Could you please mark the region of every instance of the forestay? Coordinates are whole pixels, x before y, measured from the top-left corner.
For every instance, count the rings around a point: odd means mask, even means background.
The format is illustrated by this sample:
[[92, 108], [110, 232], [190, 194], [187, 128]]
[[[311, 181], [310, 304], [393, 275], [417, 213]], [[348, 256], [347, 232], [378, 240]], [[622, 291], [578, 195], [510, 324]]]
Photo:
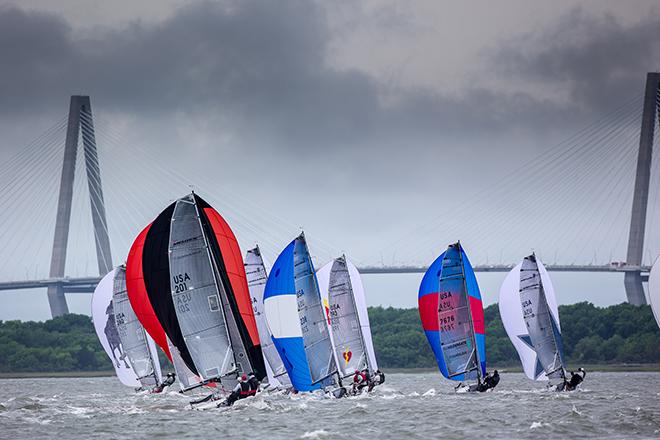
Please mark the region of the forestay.
[[533, 380], [563, 379], [565, 372], [560, 324], [556, 298], [550, 278], [543, 264], [532, 254], [515, 266], [505, 279], [500, 289], [499, 308], [504, 327], [520, 358], [526, 375]]
[[450, 246], [428, 269], [422, 281], [418, 298], [420, 315], [425, 333], [434, 353], [441, 373], [449, 379], [460, 381], [472, 379], [479, 379], [485, 376], [486, 365], [485, 346], [485, 332], [481, 297], [474, 272], [459, 242]]
[[352, 263], [343, 256], [327, 264], [316, 272], [328, 324], [331, 330], [331, 338], [341, 375], [345, 377], [352, 375], [355, 370], [362, 370], [366, 368], [373, 372], [378, 368], [376, 362], [363, 287], [359, 273]]
[[232, 349], [224, 311], [221, 302], [219, 288], [215, 276], [207, 240], [202, 228], [194, 198], [190, 196], [178, 200], [175, 205], [170, 233], [169, 255], [171, 291], [178, 321], [187, 348], [202, 379], [208, 380], [225, 376], [236, 371], [237, 367]]
[[137, 376], [129, 362], [128, 358], [120, 339], [115, 320], [113, 301], [113, 288], [115, 273], [114, 269], [101, 279], [94, 291], [91, 302], [92, 316], [94, 327], [101, 344], [112, 363], [118, 377], [122, 384], [135, 388], [140, 387], [140, 383]]
[[268, 327], [266, 320], [264, 308], [264, 292], [267, 279], [267, 273], [261, 252], [258, 246], [247, 251], [245, 262], [245, 268], [248, 286], [252, 301], [253, 309], [261, 344], [261, 349], [265, 359], [265, 364], [268, 382], [271, 387], [290, 387], [291, 383], [283, 363], [272, 340], [272, 336]]
[[126, 287], [126, 276], [125, 267], [121, 266], [115, 270], [113, 290], [113, 305], [115, 321], [121, 344], [143, 388], [152, 388], [162, 382], [160, 364], [154, 343], [147, 335], [131, 306], [128, 297]]

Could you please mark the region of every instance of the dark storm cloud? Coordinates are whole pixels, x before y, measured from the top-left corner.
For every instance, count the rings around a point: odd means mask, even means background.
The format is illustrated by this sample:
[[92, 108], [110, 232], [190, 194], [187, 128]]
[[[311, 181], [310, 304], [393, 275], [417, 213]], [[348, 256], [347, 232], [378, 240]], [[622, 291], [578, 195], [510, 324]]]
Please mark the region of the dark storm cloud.
[[327, 64], [326, 57], [331, 36], [323, 10], [317, 3], [304, 1], [272, 2], [246, 1], [233, 3], [199, 3], [180, 9], [172, 18], [157, 24], [133, 23], [122, 29], [73, 30], [62, 17], [12, 8], [0, 9], [0, 57], [3, 61], [0, 86], [0, 111], [6, 116], [60, 108], [69, 94], [80, 93], [90, 94], [106, 108], [116, 111], [155, 116], [180, 112], [210, 119], [243, 136], [270, 140], [294, 147], [324, 144], [343, 146], [403, 141], [432, 140], [454, 133], [478, 134], [530, 123], [534, 118], [548, 120], [562, 114], [552, 105], [542, 105], [527, 94], [512, 95], [476, 88], [450, 97], [428, 89], [398, 90], [385, 105], [381, 85], [371, 77], [355, 70], [336, 70]]
[[555, 24], [534, 34], [520, 36], [497, 50], [492, 58], [500, 73], [511, 75], [513, 80], [520, 80], [538, 85], [542, 88], [552, 87], [556, 90], [566, 90], [572, 104], [590, 113], [601, 114], [606, 109], [620, 105], [642, 91], [646, 72], [660, 70], [660, 13], [650, 12], [644, 20], [631, 25], [625, 25], [617, 18], [610, 15], [596, 16], [588, 14], [582, 10], [576, 9]]
[[316, 146], [351, 147], [402, 145], [413, 148], [460, 137], [480, 137], [520, 129], [532, 132], [575, 122], [575, 111], [586, 117], [603, 112], [601, 107], [624, 101], [640, 88], [641, 72], [653, 65], [654, 45], [660, 31], [657, 18], [626, 28], [612, 18], [597, 18], [576, 12], [552, 28], [495, 49], [491, 58], [495, 74], [524, 83], [551, 83], [571, 91], [572, 100], [565, 102], [540, 98], [530, 88], [515, 93], [480, 87], [446, 93], [425, 89], [387, 90], [373, 78], [357, 70], [336, 70], [326, 60], [331, 33], [321, 4], [307, 1], [267, 2], [199, 2], [178, 10], [168, 21], [152, 24], [136, 22], [119, 29], [72, 29], [62, 17], [12, 8], [0, 9], [0, 56], [3, 66], [0, 79], [0, 113], [7, 117], [59, 109], [69, 94], [88, 93], [107, 110], [157, 118], [178, 112], [210, 121], [216, 128], [259, 144], [267, 140], [270, 144], [301, 150]]

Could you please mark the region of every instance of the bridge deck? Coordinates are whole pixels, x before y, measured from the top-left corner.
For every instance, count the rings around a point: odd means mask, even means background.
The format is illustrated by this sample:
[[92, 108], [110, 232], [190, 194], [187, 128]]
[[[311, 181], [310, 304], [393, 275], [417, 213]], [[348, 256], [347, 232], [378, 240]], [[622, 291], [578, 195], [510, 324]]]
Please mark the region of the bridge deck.
[[[72, 278], [64, 277], [62, 278], [52, 278], [37, 280], [14, 281], [0, 282], [0, 291], [7, 291], [27, 289], [44, 288], [51, 286], [60, 286], [68, 293], [91, 293], [102, 277], [94, 277]], [[616, 273], [641, 272], [645, 278], [650, 270], [650, 266], [582, 265], [546, 265], [547, 271], [562, 272], [612, 272]], [[421, 273], [426, 272], [428, 266], [364, 266], [358, 269], [363, 274], [388, 274]], [[512, 269], [513, 265], [476, 265], [473, 269], [478, 272], [507, 272]]]

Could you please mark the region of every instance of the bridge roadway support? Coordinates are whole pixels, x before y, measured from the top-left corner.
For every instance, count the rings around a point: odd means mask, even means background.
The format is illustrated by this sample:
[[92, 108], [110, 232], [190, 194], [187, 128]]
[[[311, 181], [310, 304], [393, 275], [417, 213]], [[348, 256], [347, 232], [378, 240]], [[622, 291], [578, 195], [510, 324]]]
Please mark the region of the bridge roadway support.
[[[647, 74], [639, 149], [633, 199], [632, 212], [626, 264], [634, 266], [641, 266], [642, 261], [648, 199], [650, 179], [652, 153], [654, 137], [654, 130], [658, 113], [658, 101], [660, 94], [660, 73], [651, 72]], [[642, 283], [642, 277], [641, 272], [626, 272], [624, 276], [624, 283], [629, 304], [639, 305], [646, 304], [646, 299]]]
[[[90, 100], [88, 96], [71, 96], [69, 114], [61, 178], [50, 272], [50, 278], [60, 278], [64, 277], [71, 213], [75, 172], [79, 135], [82, 126], [84, 152], [90, 197], [99, 270], [100, 276], [111, 270], [112, 264], [107, 227], [94, 130], [92, 123]], [[61, 284], [48, 286], [47, 293], [52, 317], [60, 316], [69, 312], [65, 294], [65, 287]], [[83, 116], [83, 124], [81, 127], [81, 116]]]

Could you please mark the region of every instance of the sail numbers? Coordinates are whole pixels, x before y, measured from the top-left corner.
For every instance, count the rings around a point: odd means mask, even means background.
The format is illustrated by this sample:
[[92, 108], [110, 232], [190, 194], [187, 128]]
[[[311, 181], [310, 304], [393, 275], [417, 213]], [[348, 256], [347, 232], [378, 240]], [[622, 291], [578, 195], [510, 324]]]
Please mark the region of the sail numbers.
[[173, 277], [173, 281], [175, 289], [174, 293], [180, 293], [184, 292], [188, 289], [187, 282], [191, 280], [190, 276], [186, 273], [182, 274], [178, 274]]

